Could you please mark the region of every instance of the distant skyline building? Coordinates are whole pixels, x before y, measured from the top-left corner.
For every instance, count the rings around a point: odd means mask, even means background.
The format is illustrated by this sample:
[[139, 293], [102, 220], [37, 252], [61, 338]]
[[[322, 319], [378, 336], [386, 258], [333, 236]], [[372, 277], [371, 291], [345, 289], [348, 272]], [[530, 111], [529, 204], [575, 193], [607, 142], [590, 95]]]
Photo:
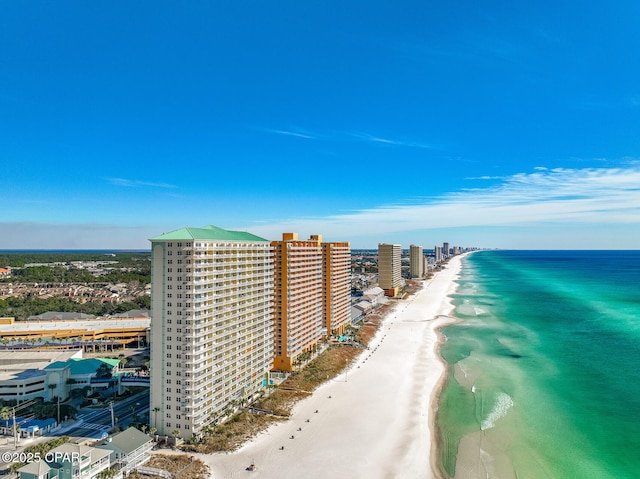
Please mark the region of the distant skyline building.
[[450, 255], [450, 245], [448, 242], [444, 242], [442, 247], [443, 251], [443, 255], [445, 259], [449, 257]]
[[300, 240], [297, 233], [283, 233], [282, 240], [270, 242], [275, 252], [275, 358], [273, 364], [273, 370], [292, 371], [299, 355], [306, 351], [310, 352], [324, 336], [323, 321], [323, 252], [320, 235], [313, 236], [308, 240]]
[[422, 246], [410, 245], [410, 274], [411, 278], [422, 278], [424, 275], [425, 269], [425, 259]]
[[396, 297], [402, 284], [401, 267], [401, 245], [397, 244], [392, 244], [382, 243], [378, 245], [378, 284], [385, 292], [385, 296]]
[[200, 228], [184, 228], [150, 239], [152, 251], [151, 280], [151, 382], [150, 423], [160, 435], [171, 435], [175, 429], [183, 439], [201, 435], [203, 428], [223, 416], [228, 407], [249, 399], [263, 388], [263, 382], [272, 366], [274, 351], [273, 308], [274, 294], [273, 257], [269, 241], [246, 232], [229, 231], [213, 226]]
[[443, 250], [442, 246], [434, 246], [434, 261], [436, 264], [442, 262], [444, 258], [443, 257]]

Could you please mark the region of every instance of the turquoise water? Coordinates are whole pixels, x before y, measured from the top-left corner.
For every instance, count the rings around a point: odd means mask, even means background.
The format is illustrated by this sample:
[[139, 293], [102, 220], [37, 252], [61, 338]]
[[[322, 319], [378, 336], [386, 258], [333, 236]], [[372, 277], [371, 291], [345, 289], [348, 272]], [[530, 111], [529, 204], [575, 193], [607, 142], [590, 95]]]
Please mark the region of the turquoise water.
[[640, 478], [640, 252], [589, 251], [492, 251], [475, 253], [464, 259], [458, 291], [454, 298], [455, 314], [461, 321], [442, 330], [447, 339], [440, 352], [449, 366], [450, 378], [439, 400], [438, 419], [443, 442], [442, 459], [445, 470], [452, 476], [472, 464], [489, 477], [615, 479]]

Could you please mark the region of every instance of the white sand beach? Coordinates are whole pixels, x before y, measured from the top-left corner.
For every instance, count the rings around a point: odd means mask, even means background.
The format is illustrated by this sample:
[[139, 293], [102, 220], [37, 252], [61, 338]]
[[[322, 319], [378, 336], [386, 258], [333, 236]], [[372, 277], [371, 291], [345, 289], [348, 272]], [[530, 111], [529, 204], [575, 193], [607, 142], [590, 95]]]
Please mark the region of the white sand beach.
[[[289, 420], [272, 426], [236, 452], [227, 454], [195, 455], [208, 464], [214, 479], [241, 478], [438, 478], [432, 466], [433, 426], [435, 410], [435, 396], [444, 368], [435, 351], [437, 340], [436, 328], [453, 320], [447, 316], [453, 310], [448, 295], [455, 291], [461, 257], [454, 257], [445, 269], [429, 280], [417, 294], [398, 302], [395, 310], [386, 317], [370, 346], [346, 372], [318, 388], [313, 395], [297, 404]], [[251, 464], [255, 464], [255, 471], [245, 470]]]

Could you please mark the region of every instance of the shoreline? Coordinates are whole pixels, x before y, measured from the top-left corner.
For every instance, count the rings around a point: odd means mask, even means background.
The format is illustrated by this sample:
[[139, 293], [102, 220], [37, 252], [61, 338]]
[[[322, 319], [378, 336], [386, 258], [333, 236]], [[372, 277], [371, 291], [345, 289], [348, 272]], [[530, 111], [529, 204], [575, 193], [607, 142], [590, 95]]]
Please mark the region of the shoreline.
[[[318, 387], [311, 396], [299, 402], [286, 422], [274, 424], [232, 453], [193, 454], [209, 466], [212, 479], [235, 477], [285, 478], [364, 477], [370, 478], [407, 477], [440, 479], [444, 478], [439, 461], [439, 435], [436, 422], [438, 400], [446, 380], [446, 365], [439, 353], [440, 345], [445, 339], [440, 331], [443, 327], [457, 320], [450, 315], [454, 308], [451, 296], [456, 292], [462, 256], [452, 258], [444, 269], [425, 281], [421, 289], [407, 299], [398, 301], [382, 321], [369, 346], [344, 372]], [[255, 464], [255, 471], [247, 471], [249, 464]]]
[[434, 479], [447, 479], [448, 477], [443, 467], [441, 459], [443, 444], [442, 438], [437, 420], [437, 415], [440, 398], [449, 378], [447, 373], [448, 365], [441, 354], [441, 348], [446, 343], [447, 339], [442, 330], [448, 326], [460, 322], [460, 319], [452, 315], [455, 309], [452, 296], [458, 289], [462, 258], [467, 256], [471, 253], [465, 253], [458, 257], [458, 262], [456, 268], [455, 277], [452, 279], [444, 301], [448, 303], [449, 309], [446, 314], [442, 315], [443, 320], [432, 329], [438, 338], [434, 347], [434, 353], [435, 359], [439, 362], [442, 369], [440, 376], [432, 392], [431, 398], [430, 409], [429, 425], [431, 436], [430, 462]]

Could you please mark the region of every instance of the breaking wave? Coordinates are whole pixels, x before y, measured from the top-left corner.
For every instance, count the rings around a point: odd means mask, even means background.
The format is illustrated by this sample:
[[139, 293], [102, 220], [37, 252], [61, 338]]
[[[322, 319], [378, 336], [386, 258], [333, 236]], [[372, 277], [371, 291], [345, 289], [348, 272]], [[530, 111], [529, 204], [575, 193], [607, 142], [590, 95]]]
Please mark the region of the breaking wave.
[[486, 418], [481, 422], [481, 430], [486, 430], [491, 428], [495, 426], [495, 422], [502, 417], [506, 415], [508, 411], [514, 404], [512, 398], [508, 394], [504, 393], [498, 393], [496, 398], [496, 402], [493, 408]]

